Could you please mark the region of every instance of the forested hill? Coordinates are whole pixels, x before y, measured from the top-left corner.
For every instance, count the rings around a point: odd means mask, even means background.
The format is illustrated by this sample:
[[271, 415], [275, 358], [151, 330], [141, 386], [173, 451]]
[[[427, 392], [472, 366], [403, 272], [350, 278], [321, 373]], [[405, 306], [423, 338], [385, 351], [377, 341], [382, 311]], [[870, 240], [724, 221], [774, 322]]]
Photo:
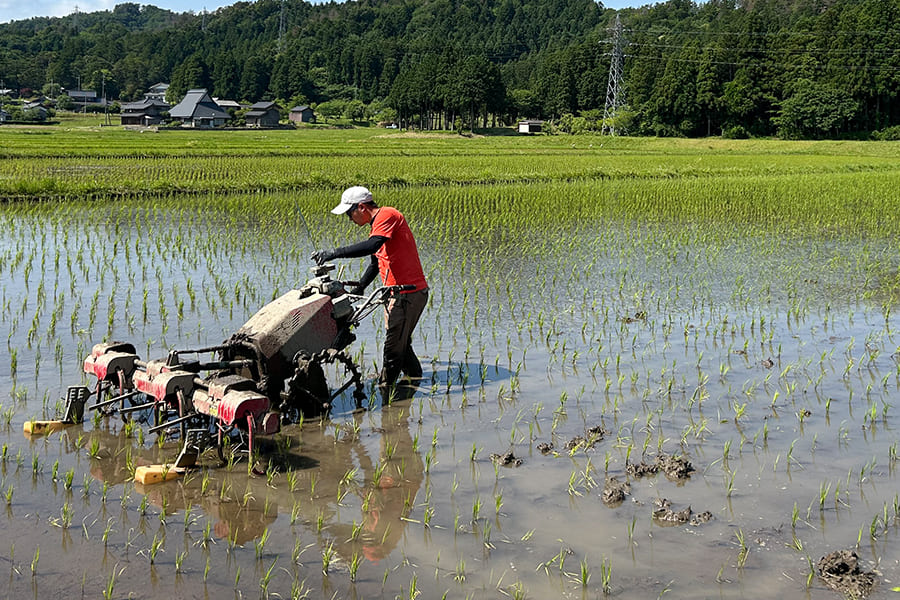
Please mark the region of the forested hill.
[[[350, 100], [375, 107], [387, 106], [424, 124], [446, 124], [454, 115], [472, 119], [531, 117], [554, 118], [568, 128], [590, 126], [603, 111], [610, 63], [612, 11], [591, 0], [363, 0], [313, 5], [299, 0], [240, 2], [207, 14], [176, 14], [152, 6], [124, 3], [109, 11], [0, 24], [0, 76], [6, 87], [42, 89], [51, 82], [67, 88], [103, 89], [112, 99], [135, 100], [154, 82], [170, 82], [173, 97], [192, 87], [207, 87], [216, 97], [250, 101], [275, 98], [289, 104]], [[619, 11], [624, 28], [624, 88], [629, 110], [621, 122], [632, 132], [665, 135], [704, 135], [732, 131], [805, 137], [833, 136], [884, 129], [900, 122], [900, 0], [712, 0], [699, 4], [684, 0]]]

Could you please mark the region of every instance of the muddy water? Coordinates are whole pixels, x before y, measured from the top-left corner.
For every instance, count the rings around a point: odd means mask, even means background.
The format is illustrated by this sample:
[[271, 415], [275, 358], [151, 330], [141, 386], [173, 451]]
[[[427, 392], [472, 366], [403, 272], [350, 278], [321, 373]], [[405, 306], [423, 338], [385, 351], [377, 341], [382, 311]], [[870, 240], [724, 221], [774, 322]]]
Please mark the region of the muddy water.
[[[862, 571], [877, 571], [873, 597], [888, 597], [899, 579], [895, 425], [898, 379], [896, 314], [884, 313], [865, 260], [898, 261], [888, 241], [820, 241], [761, 233], [711, 238], [675, 222], [639, 227], [613, 221], [576, 226], [537, 256], [517, 260], [509, 247], [435, 254], [427, 233], [419, 238], [434, 292], [415, 344], [425, 364], [425, 379], [413, 398], [356, 415], [343, 403], [329, 420], [291, 426], [266, 443], [269, 475], [254, 475], [244, 460], [223, 465], [211, 454], [188, 477], [148, 488], [130, 482], [133, 467], [174, 457], [179, 446], [114, 419], [98, 419], [47, 437], [23, 438], [23, 421], [53, 416], [65, 385], [80, 382], [80, 360], [91, 344], [104, 338], [133, 340], [144, 358], [222, 340], [271, 296], [302, 279], [304, 266], [274, 259], [281, 242], [224, 249], [207, 258], [179, 256], [164, 245], [134, 246], [135, 229], [113, 234], [87, 215], [79, 228], [51, 212], [6, 218], [10, 235], [3, 240], [2, 329], [8, 340], [8, 364], [0, 368], [3, 505], [0, 568], [8, 567], [8, 597], [124, 597], [375, 597], [603, 597], [835, 597], [811, 569], [832, 550], [856, 549]], [[627, 465], [653, 464], [662, 454], [684, 458], [694, 468], [687, 476], [628, 475]], [[377, 366], [381, 325], [377, 316], [358, 330], [360, 362], [370, 376]], [[608, 477], [630, 484], [619, 503], [600, 500]], [[250, 265], [239, 272], [219, 268], [224, 261]], [[511, 452], [517, 460], [491, 459]]]

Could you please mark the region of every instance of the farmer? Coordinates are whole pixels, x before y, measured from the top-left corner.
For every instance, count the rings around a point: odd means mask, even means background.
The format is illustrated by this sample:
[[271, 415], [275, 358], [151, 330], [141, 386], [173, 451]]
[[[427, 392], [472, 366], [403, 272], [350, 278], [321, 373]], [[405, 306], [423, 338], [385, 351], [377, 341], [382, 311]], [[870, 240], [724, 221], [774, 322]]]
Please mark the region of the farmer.
[[391, 294], [385, 307], [386, 333], [383, 350], [383, 361], [378, 383], [385, 400], [389, 402], [395, 384], [401, 372], [415, 382], [422, 378], [422, 367], [411, 345], [411, 337], [427, 302], [428, 289], [419, 257], [415, 240], [404, 216], [395, 208], [378, 206], [373, 200], [371, 192], [363, 186], [355, 186], [344, 190], [340, 202], [331, 212], [335, 214], [345, 214], [358, 226], [370, 225], [371, 229], [367, 240], [331, 250], [317, 250], [310, 258], [320, 265], [335, 258], [354, 258], [371, 256], [371, 261], [356, 287], [349, 291], [353, 294], [361, 294], [379, 272], [384, 286], [415, 285], [414, 290]]

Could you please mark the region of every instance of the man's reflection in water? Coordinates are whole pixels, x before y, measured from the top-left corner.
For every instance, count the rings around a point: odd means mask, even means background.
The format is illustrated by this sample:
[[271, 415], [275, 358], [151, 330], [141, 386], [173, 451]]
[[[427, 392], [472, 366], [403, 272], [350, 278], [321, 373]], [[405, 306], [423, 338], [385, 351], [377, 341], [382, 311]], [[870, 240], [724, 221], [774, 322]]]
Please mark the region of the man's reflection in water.
[[357, 551], [373, 562], [386, 557], [393, 551], [401, 540], [406, 523], [404, 519], [415, 505], [416, 497], [424, 479], [424, 465], [421, 455], [414, 446], [410, 426], [410, 400], [412, 392], [381, 409], [381, 425], [377, 432], [380, 436], [379, 455], [374, 463], [360, 455], [360, 463], [365, 475], [365, 483], [362, 489], [362, 521], [357, 539], [353, 540], [353, 525], [338, 524], [329, 529], [335, 537], [335, 548], [343, 558], [350, 559]]

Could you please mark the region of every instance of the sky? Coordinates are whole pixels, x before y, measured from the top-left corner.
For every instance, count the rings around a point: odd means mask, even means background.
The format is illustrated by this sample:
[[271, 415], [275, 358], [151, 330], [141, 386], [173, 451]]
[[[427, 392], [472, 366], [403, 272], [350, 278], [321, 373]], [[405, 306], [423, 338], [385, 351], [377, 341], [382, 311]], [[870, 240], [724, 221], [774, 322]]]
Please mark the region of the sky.
[[[0, 0], [0, 24], [15, 20], [25, 20], [36, 16], [55, 17], [70, 15], [77, 9], [81, 12], [92, 12], [112, 9], [115, 5], [123, 2], [123, 0]], [[231, 5], [234, 1], [212, 0], [159, 0], [152, 2], [142, 2], [134, 0], [138, 4], [150, 4], [176, 12], [185, 12], [192, 11], [199, 14], [205, 9], [211, 12], [221, 7]], [[639, 6], [655, 2], [652, 0], [604, 0], [603, 5], [608, 8], [619, 8]]]

